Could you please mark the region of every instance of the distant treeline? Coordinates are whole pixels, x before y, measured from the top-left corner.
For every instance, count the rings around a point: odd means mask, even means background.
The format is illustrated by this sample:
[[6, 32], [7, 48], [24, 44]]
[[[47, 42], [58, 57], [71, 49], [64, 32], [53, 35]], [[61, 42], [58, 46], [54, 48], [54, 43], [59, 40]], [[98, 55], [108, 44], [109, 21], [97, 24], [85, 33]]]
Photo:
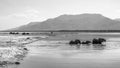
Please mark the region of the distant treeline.
[[31, 30], [24, 30], [26, 31], [18, 30], [13, 30], [11, 31], [0, 31], [3, 32], [120, 32], [120, 30], [33, 30], [35, 31]]
[[57, 32], [120, 32], [120, 30], [60, 30]]

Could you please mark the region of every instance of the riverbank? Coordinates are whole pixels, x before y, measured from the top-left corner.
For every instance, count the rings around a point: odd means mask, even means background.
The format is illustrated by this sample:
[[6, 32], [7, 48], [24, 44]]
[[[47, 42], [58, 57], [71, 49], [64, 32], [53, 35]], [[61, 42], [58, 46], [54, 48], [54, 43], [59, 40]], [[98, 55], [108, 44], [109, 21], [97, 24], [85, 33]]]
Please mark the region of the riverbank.
[[1, 36], [0, 37], [0, 66], [4, 66], [12, 64], [20, 64], [20, 63], [28, 53], [29, 50], [28, 49], [26, 46], [28, 44], [32, 43], [41, 39], [40, 37], [35, 37], [23, 36], [25, 37], [21, 36], [20, 37], [16, 36], [3, 36], [5, 37]]

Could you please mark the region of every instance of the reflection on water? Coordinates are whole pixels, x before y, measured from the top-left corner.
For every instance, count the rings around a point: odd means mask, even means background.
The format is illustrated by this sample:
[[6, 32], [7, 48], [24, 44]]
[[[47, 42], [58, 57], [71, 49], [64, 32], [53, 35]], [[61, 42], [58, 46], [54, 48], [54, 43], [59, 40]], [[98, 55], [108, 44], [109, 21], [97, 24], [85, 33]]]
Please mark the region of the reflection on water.
[[[109, 41], [104, 44], [106, 45], [74, 45], [72, 46], [65, 43], [64, 44], [56, 43], [56, 39], [55, 41], [50, 41], [44, 43], [44, 45], [42, 40], [40, 41], [38, 41], [28, 45], [28, 47], [30, 50], [28, 59], [27, 57], [25, 62], [24, 60], [24, 64], [21, 64], [19, 68], [34, 68], [32, 67], [37, 68], [81, 68], [79, 67], [86, 68], [119, 68], [120, 66], [119, 61], [120, 63], [120, 46], [120, 42], [116, 42], [112, 41], [114, 42], [107, 40]], [[46, 41], [45, 39], [44, 41]]]
[[[92, 55], [97, 53], [101, 55], [102, 52], [103, 54], [102, 55], [107, 51], [118, 49], [120, 49], [120, 44], [119, 46], [120, 43], [110, 42], [106, 42], [103, 46], [103, 44], [85, 45], [86, 44], [82, 45], [70, 45], [65, 43], [63, 44], [56, 43], [56, 40], [55, 42], [53, 41], [49, 42], [51, 41], [47, 42], [45, 42], [46, 44], [47, 45], [43, 44], [43, 40], [41, 45], [40, 42], [42, 41], [39, 41], [28, 45], [31, 51], [29, 52], [32, 54], [43, 57], [56, 57], [54, 58], [61, 57], [67, 57], [65, 56], [70, 57], [72, 57], [78, 54], [82, 55], [83, 57], [85, 53], [86, 54], [92, 54]], [[112, 51], [111, 54], [113, 53]], [[79, 57], [81, 57], [80, 55]]]
[[88, 44], [89, 45], [85, 44], [82, 44], [84, 45], [73, 45], [70, 47], [75, 47], [76, 49], [83, 50], [104, 50], [106, 47], [105, 43], [104, 45], [102, 44], [96, 44], [92, 45]]
[[101, 45], [103, 44], [99, 45], [93, 45], [93, 49], [96, 50], [104, 50], [106, 47], [106, 45]]

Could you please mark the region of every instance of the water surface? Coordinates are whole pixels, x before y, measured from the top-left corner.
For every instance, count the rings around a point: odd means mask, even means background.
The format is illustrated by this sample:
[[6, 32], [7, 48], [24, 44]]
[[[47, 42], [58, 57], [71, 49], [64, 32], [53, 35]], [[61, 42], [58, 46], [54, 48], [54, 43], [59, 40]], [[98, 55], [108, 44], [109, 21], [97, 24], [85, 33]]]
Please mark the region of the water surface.
[[[120, 38], [119, 34], [115, 35], [117, 34], [62, 34], [64, 35], [52, 36], [51, 36], [47, 38], [40, 39], [40, 40], [26, 45], [26, 46], [29, 50], [29, 51], [27, 55], [21, 63], [20, 65], [14, 66], [14, 68], [116, 68], [120, 68]], [[107, 43], [106, 41], [105, 46], [97, 45], [83, 45], [77, 46], [78, 45], [72, 46], [71, 46], [67, 43], [71, 40], [74, 39], [78, 38], [76, 39], [86, 40], [90, 40], [94, 38], [99, 38], [97, 37], [102, 37], [107, 39]], [[9, 68], [13, 68], [12, 66], [9, 66]]]

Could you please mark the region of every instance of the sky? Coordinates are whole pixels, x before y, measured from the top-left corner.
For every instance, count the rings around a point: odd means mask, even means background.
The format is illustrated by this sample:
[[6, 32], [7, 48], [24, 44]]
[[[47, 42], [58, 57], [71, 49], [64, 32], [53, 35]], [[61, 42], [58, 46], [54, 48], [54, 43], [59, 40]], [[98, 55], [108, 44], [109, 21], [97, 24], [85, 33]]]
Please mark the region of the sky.
[[4, 30], [17, 27], [23, 25], [25, 25], [31, 22], [36, 22], [40, 21], [40, 22], [45, 20], [49, 18], [53, 18], [64, 14], [73, 14], [71, 15], [75, 14], [90, 13], [98, 13], [103, 15], [112, 19], [119, 18], [120, 18], [120, 0], [0, 0], [0, 30]]

